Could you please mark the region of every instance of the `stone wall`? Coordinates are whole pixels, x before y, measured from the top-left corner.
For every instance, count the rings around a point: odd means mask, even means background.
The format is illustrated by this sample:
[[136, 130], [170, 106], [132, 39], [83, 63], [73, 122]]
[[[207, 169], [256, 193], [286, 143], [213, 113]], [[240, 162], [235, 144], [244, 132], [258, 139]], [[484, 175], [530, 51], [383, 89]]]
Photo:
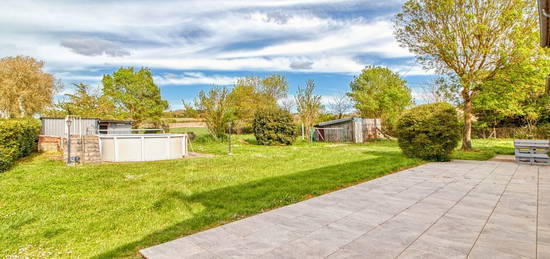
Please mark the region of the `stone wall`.
[[[71, 157], [80, 157], [80, 163], [84, 164], [97, 163], [101, 163], [101, 157], [99, 143], [99, 136], [81, 136], [76, 135], [71, 137]], [[67, 160], [67, 139], [64, 137], [63, 141], [64, 159]]]

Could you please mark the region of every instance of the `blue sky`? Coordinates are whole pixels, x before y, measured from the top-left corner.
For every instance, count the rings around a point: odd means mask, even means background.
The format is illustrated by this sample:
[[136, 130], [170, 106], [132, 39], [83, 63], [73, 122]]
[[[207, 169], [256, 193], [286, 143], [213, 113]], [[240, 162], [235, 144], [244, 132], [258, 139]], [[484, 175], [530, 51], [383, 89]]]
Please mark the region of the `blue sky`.
[[331, 0], [199, 1], [109, 1], [105, 0], [89, 1], [56, 0], [44, 1], [21, 0], [4, 0], [0, 13], [0, 57], [20, 55], [31, 56], [44, 61], [46, 70], [62, 80], [65, 86], [59, 96], [72, 91], [71, 82], [84, 82], [98, 87], [102, 75], [113, 71], [122, 66], [147, 67], [152, 70], [163, 97], [170, 102], [172, 109], [180, 108], [182, 99], [189, 101], [200, 91], [216, 85], [232, 85], [237, 78], [250, 75], [285, 74], [289, 82], [291, 96], [308, 79], [315, 80], [318, 94], [322, 95], [325, 102], [347, 91], [351, 79], [367, 65], [384, 65], [399, 73], [409, 82], [417, 102], [422, 102], [421, 87], [430, 83], [433, 77], [432, 72], [423, 70], [410, 53], [396, 42], [393, 36], [392, 19], [402, 6], [403, 0], [349, 0], [335, 1]]

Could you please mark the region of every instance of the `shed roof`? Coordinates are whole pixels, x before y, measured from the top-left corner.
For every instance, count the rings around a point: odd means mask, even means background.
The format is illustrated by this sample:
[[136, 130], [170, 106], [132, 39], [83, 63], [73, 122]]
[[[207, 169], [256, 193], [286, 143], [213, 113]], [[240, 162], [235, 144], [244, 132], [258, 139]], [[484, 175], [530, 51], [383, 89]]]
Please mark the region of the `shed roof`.
[[99, 120], [100, 124], [101, 122], [112, 123], [128, 123], [130, 124], [134, 122], [127, 120]]
[[[133, 121], [127, 120], [103, 120], [99, 118], [83, 117], [79, 119], [88, 120], [98, 120], [99, 122], [112, 123], [133, 123]], [[43, 119], [65, 119], [65, 117], [40, 117], [41, 121]]]
[[549, 28], [550, 20], [550, 13], [549, 9], [550, 5], [550, 0], [537, 0], [539, 9], [540, 30], [541, 42], [541, 46], [544, 47], [550, 47], [550, 26]]
[[[40, 117], [41, 121], [43, 119], [65, 119], [65, 117]], [[87, 117], [82, 117], [79, 119], [85, 119], [100, 120], [99, 118]]]
[[358, 120], [362, 119], [361, 118], [353, 117], [348, 117], [350, 118], [345, 118], [334, 120], [323, 122], [316, 125], [314, 126], [325, 126], [337, 124], [349, 121]]

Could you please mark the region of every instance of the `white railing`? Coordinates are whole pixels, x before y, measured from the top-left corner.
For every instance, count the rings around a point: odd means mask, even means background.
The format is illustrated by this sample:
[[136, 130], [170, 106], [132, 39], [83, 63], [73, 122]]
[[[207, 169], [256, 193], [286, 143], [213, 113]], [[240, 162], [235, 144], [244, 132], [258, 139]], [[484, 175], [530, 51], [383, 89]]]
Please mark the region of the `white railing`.
[[[102, 134], [115, 135], [120, 135], [135, 134], [139, 134], [139, 132], [143, 131], [145, 134], [145, 132], [158, 131], [162, 132], [163, 134], [166, 133], [164, 129], [109, 129], [105, 130], [98, 130], [98, 133], [104, 135]], [[138, 133], [133, 133], [136, 132]]]

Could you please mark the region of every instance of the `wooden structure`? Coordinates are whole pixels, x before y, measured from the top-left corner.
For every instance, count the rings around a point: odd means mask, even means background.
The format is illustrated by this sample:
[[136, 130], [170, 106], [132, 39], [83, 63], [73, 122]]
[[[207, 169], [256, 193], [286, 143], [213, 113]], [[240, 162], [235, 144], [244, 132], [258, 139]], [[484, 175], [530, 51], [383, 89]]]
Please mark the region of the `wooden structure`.
[[370, 139], [383, 137], [380, 132], [381, 124], [381, 119], [367, 119], [355, 117], [350, 118], [346, 118], [324, 122], [315, 125], [311, 136], [314, 141], [337, 142], [344, 142], [363, 143]]
[[548, 153], [550, 150], [550, 144], [548, 140], [514, 140], [515, 154], [515, 158], [517, 162], [521, 164], [540, 165], [550, 165], [550, 159]]

